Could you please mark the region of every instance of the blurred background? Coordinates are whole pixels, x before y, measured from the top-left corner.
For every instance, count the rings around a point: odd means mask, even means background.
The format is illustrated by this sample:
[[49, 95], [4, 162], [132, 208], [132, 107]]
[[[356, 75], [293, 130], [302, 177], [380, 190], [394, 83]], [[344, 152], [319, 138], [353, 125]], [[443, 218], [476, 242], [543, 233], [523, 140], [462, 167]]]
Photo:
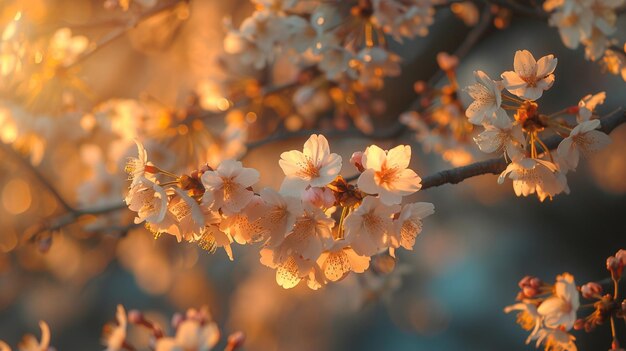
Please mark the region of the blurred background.
[[[138, 8], [107, 10], [101, 1], [39, 0], [0, 0], [0, 21], [5, 27], [21, 11], [33, 37], [48, 37], [60, 27], [72, 27], [72, 33], [107, 44], [66, 74], [80, 76], [83, 83], [44, 81], [36, 91], [32, 86], [15, 90], [7, 81], [25, 78], [5, 76], [0, 103], [0, 132], [4, 145], [11, 144], [19, 154], [3, 149], [0, 171], [0, 338], [15, 346], [26, 332], [38, 334], [37, 320], [46, 320], [52, 329], [52, 344], [59, 350], [101, 350], [102, 325], [114, 320], [116, 304], [143, 311], [166, 326], [172, 313], [207, 304], [226, 335], [239, 329], [247, 335], [245, 350], [526, 350], [534, 348], [523, 344], [527, 334], [515, 324], [515, 316], [503, 314], [503, 307], [514, 303], [519, 279], [528, 274], [550, 281], [561, 272], [571, 272], [579, 283], [607, 278], [604, 259], [626, 245], [623, 215], [626, 204], [626, 126], [612, 132], [613, 144], [568, 176], [571, 193], [542, 203], [535, 197], [516, 198], [509, 182], [497, 186], [496, 176], [488, 175], [419, 192], [409, 200], [434, 202], [437, 213], [427, 219], [413, 251], [401, 252], [391, 273], [368, 272], [312, 292], [304, 285], [288, 291], [276, 285], [273, 270], [259, 265], [257, 248], [236, 246], [234, 263], [221, 250], [212, 255], [191, 244], [178, 244], [172, 235], [155, 240], [143, 227], [118, 227], [133, 218], [126, 209], [86, 218], [47, 235], [37, 243], [27, 240], [40, 224], [65, 212], [63, 208], [22, 162], [26, 157], [72, 206], [90, 208], [120, 203], [127, 185], [123, 167], [126, 157], [135, 154], [133, 130], [157, 129], [145, 147], [161, 168], [189, 172], [210, 159], [241, 157], [244, 165], [260, 170], [262, 186], [279, 187], [282, 173], [278, 165], [281, 151], [301, 148], [308, 127], [337, 129], [336, 125], [288, 113], [286, 125], [303, 132], [302, 137], [265, 143], [242, 151], [238, 142], [264, 140], [276, 125], [271, 113], [254, 107], [232, 111], [191, 132], [174, 123], [194, 93], [210, 101], [211, 80], [228, 78], [223, 68], [233, 64], [222, 53], [225, 17], [237, 24], [254, 9], [247, 1], [193, 0], [146, 19], [109, 42], [107, 38], [119, 28], [119, 21], [134, 20]], [[555, 28], [548, 27], [545, 20], [524, 16], [514, 18], [501, 29], [490, 29], [460, 63], [457, 72], [460, 87], [474, 83], [472, 71], [482, 69], [493, 77], [512, 67], [515, 50], [528, 49], [538, 57], [551, 53], [559, 59], [554, 87], [541, 98], [542, 109], [553, 112], [574, 104], [586, 94], [607, 91], [607, 101], [597, 109], [601, 116], [626, 104], [626, 83], [618, 77], [604, 74], [598, 64], [583, 60], [583, 50], [565, 49]], [[446, 8], [438, 10], [428, 36], [389, 46], [402, 57], [403, 75], [386, 80], [384, 89], [374, 93], [371, 101], [384, 102], [384, 112], [370, 116], [374, 129], [389, 126], [415, 101], [414, 82], [428, 79], [437, 70], [436, 53], [453, 51], [471, 29]], [[412, 167], [421, 177], [453, 166], [438, 154], [425, 152], [410, 132], [390, 139], [373, 141], [360, 135], [335, 133], [329, 137], [331, 148], [346, 160], [355, 152], [374, 142], [386, 149], [402, 142], [413, 146]], [[610, 332], [607, 326], [592, 334], [576, 333], [580, 351], [609, 349]], [[258, 80], [282, 81], [291, 74], [288, 65], [280, 65]], [[626, 40], [626, 21], [622, 17], [617, 34]], [[486, 159], [472, 143], [469, 153]], [[353, 175], [351, 167], [344, 167], [345, 176]], [[388, 265], [382, 258], [372, 265]], [[232, 136], [235, 128], [246, 135]], [[132, 338], [147, 338], [139, 332]]]

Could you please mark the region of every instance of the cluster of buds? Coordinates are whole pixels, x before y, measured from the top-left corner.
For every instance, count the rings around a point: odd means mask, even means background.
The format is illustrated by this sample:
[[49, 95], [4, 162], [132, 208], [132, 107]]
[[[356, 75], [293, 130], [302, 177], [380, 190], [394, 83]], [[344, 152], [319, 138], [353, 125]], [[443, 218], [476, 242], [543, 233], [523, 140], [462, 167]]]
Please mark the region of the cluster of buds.
[[[306, 142], [302, 151], [294, 150], [282, 153], [279, 164], [286, 176], [278, 192], [268, 187], [256, 192], [252, 186], [259, 180], [259, 172], [251, 168], [245, 168], [240, 161], [224, 160], [216, 169], [206, 166], [187, 175], [177, 175], [159, 168], [148, 161], [146, 150], [138, 143], [139, 157], [130, 159], [127, 169], [132, 182], [125, 200], [131, 210], [137, 212], [135, 223], [145, 222], [148, 229], [157, 237], [164, 233], [174, 235], [180, 241], [196, 243], [202, 248], [212, 252], [221, 246], [233, 260], [231, 244], [261, 244], [261, 263], [276, 270], [276, 282], [285, 288], [292, 288], [304, 280], [312, 290], [344, 278], [351, 272], [362, 273], [369, 268], [371, 257], [388, 251], [393, 257], [397, 248], [412, 250], [417, 236], [422, 230], [422, 219], [434, 213], [434, 205], [423, 202], [401, 205], [403, 198], [421, 189], [421, 178], [409, 167], [411, 148], [403, 144], [387, 151], [374, 145], [352, 155], [351, 162], [360, 173], [356, 184], [351, 184], [339, 175], [343, 162], [340, 156], [330, 152], [328, 141], [321, 135], [312, 135]], [[165, 176], [169, 181], [160, 181]]]
[[471, 162], [474, 158], [468, 150], [468, 146], [472, 141], [472, 134], [475, 128], [465, 117], [465, 109], [460, 99], [460, 91], [456, 71], [459, 61], [457, 57], [442, 52], [437, 55], [437, 61], [440, 68], [445, 73], [449, 83], [440, 88], [430, 87], [424, 82], [417, 82], [414, 86], [415, 92], [420, 95], [420, 111], [410, 111], [403, 113], [400, 117], [400, 121], [416, 132], [416, 137], [426, 151], [439, 153], [447, 161], [456, 166], [462, 166]]
[[[518, 303], [505, 308], [505, 312], [518, 311], [518, 322], [522, 328], [531, 332], [526, 343], [536, 340], [536, 347], [543, 345], [546, 351], [558, 350], [569, 351], [576, 351], [575, 337], [568, 332], [572, 330], [584, 330], [590, 333], [598, 327], [610, 321], [612, 333], [611, 350], [621, 350], [615, 331], [615, 321], [623, 319], [626, 314], [626, 300], [620, 302], [619, 291], [619, 282], [623, 269], [626, 264], [626, 250], [619, 250], [616, 255], [608, 258], [607, 265], [613, 285], [613, 294], [605, 293], [602, 284], [595, 282], [589, 282], [579, 287], [575, 286], [574, 277], [567, 273], [558, 276], [555, 284], [549, 284], [542, 282], [539, 278], [528, 276], [523, 278], [519, 283], [520, 291], [517, 296]], [[579, 316], [585, 307], [593, 307], [593, 311], [583, 318]], [[580, 297], [594, 302], [581, 306]]]

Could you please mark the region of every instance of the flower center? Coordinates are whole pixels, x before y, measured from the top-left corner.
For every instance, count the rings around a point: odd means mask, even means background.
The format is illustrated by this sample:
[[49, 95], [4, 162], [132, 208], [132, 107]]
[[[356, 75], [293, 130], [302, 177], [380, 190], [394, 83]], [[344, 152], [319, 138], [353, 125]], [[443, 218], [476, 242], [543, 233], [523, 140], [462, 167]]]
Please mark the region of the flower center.
[[385, 166], [383, 166], [380, 171], [375, 173], [376, 181], [379, 185], [386, 185], [388, 186], [395, 182], [399, 177], [399, 169], [397, 168], [388, 168]]
[[306, 161], [300, 163], [300, 168], [298, 173], [298, 177], [311, 179], [316, 178], [320, 176], [319, 169], [309, 157], [306, 157]]

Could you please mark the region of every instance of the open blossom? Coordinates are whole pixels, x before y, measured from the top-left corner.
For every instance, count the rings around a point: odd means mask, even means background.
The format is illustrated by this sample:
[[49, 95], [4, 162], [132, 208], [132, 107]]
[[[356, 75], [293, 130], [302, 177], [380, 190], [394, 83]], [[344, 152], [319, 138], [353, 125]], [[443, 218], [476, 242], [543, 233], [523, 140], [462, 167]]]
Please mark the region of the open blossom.
[[569, 188], [563, 175], [555, 164], [548, 161], [531, 158], [522, 158], [522, 159], [511, 162], [498, 178], [498, 183], [502, 184], [507, 176], [513, 180], [513, 184], [514, 190], [517, 196], [526, 196], [536, 193], [542, 202], [546, 197], [550, 198], [562, 192], [569, 193]]
[[48, 351], [51, 349], [49, 345], [50, 341], [50, 329], [47, 323], [43, 321], [40, 321], [39, 324], [41, 331], [41, 338], [39, 342], [34, 335], [29, 334], [24, 336], [22, 340], [18, 345], [18, 351]]
[[579, 298], [579, 294], [572, 275], [565, 273], [563, 275], [559, 275], [555, 284], [554, 294], [543, 302], [538, 308], [538, 312], [543, 318], [544, 322], [547, 327], [554, 328], [562, 327], [569, 331], [574, 325], [577, 311], [580, 305]]
[[478, 135], [474, 139], [481, 151], [488, 153], [503, 151], [508, 155], [510, 159], [519, 159], [523, 154], [523, 149], [527, 145], [521, 125], [510, 120], [504, 110], [500, 109], [498, 113], [504, 113], [503, 118], [497, 118], [489, 124], [485, 124], [485, 130]]
[[330, 152], [328, 141], [323, 135], [311, 135], [311, 137], [306, 141], [302, 152], [295, 150], [282, 153], [279, 164], [286, 176], [280, 191], [291, 194], [295, 196], [300, 196], [300, 192], [309, 186], [318, 187], [322, 187], [328, 184], [334, 180], [341, 170], [342, 162], [341, 156]]
[[259, 174], [257, 170], [250, 168], [244, 168], [241, 162], [232, 160], [224, 160], [215, 171], [205, 171], [201, 177], [201, 181], [205, 188], [205, 193], [203, 199], [203, 203], [208, 205], [215, 209], [221, 209], [231, 213], [239, 212], [251, 201], [254, 194], [253, 191], [248, 189], [259, 180]]
[[260, 198], [265, 206], [258, 206], [254, 212], [250, 216], [250, 220], [258, 220], [258, 224], [267, 239], [267, 245], [274, 246], [282, 243], [288, 233], [294, 225], [298, 217], [302, 215], [303, 211], [302, 201], [298, 198], [288, 196], [284, 196], [270, 188], [264, 188], [260, 194]]
[[130, 190], [125, 199], [126, 204], [128, 205], [130, 210], [137, 212], [137, 216], [134, 221], [135, 225], [144, 221], [150, 223], [159, 223], [165, 218], [168, 206], [168, 197], [164, 189], [158, 184], [151, 181], [146, 178], [141, 177], [136, 179], [136, 184]]
[[125, 309], [122, 305], [118, 305], [116, 313], [117, 325], [109, 325], [105, 326], [103, 333], [104, 344], [107, 348], [104, 351], [119, 351], [125, 349], [124, 344], [126, 340], [127, 324], [127, 318]]
[[422, 220], [426, 217], [432, 215], [434, 212], [434, 205], [430, 203], [420, 202], [418, 203], [408, 204], [403, 207], [397, 219], [392, 222], [394, 222], [395, 230], [394, 236], [392, 236], [392, 245], [395, 247], [401, 246], [408, 250], [412, 250], [417, 236], [422, 230]]
[[315, 261], [307, 260], [297, 255], [291, 255], [278, 259], [275, 254], [275, 251], [265, 248], [260, 251], [260, 262], [264, 265], [271, 268], [276, 269], [276, 281], [278, 285], [286, 289], [290, 289], [298, 285], [304, 279], [310, 280], [309, 276], [316, 274]]
[[538, 314], [537, 306], [534, 304], [526, 302], [522, 302], [509, 306], [507, 306], [504, 310], [505, 313], [509, 313], [514, 311], [518, 311], [517, 316], [517, 321], [523, 329], [531, 332], [526, 341], [527, 344], [536, 337], [537, 333], [542, 325], [542, 316]]
[[316, 260], [325, 248], [329, 246], [333, 239], [332, 234], [332, 228], [335, 222], [332, 218], [328, 217], [322, 210], [308, 203], [303, 203], [303, 211], [296, 220], [291, 231], [287, 233], [286, 237], [277, 249], [278, 253], [277, 259], [281, 260], [290, 255], [298, 255], [305, 259], [312, 260]]
[[221, 335], [216, 323], [212, 321], [207, 309], [204, 308], [199, 311], [192, 309], [188, 310], [184, 320], [176, 327], [176, 333], [174, 337], [164, 337], [157, 339], [156, 346], [156, 351], [210, 351], [218, 342]]
[[602, 92], [592, 95], [587, 95], [581, 99], [578, 105], [578, 113], [576, 117], [578, 123], [590, 120], [597, 106], [603, 104], [606, 98], [606, 92]]
[[365, 170], [358, 178], [358, 187], [363, 191], [370, 194], [378, 194], [382, 202], [387, 205], [398, 204], [402, 201], [402, 197], [415, 193], [421, 188], [421, 178], [412, 170], [408, 168], [411, 156], [411, 147], [407, 145], [400, 145], [388, 151], [386, 151], [375, 145], [367, 147], [362, 158], [362, 163]]
[[573, 129], [568, 137], [561, 141], [557, 149], [558, 155], [560, 156], [562, 163], [570, 169], [576, 169], [578, 164], [581, 152], [585, 155], [595, 152], [607, 146], [611, 141], [610, 137], [606, 134], [596, 129], [600, 126], [600, 120], [590, 120], [581, 123]]
[[400, 210], [400, 205], [387, 206], [378, 198], [367, 196], [358, 208], [347, 216], [344, 221], [346, 239], [350, 242], [354, 251], [361, 255], [372, 256], [389, 247], [391, 243], [390, 235], [393, 235], [394, 230], [392, 220], [392, 216]]
[[338, 240], [327, 251], [323, 252], [317, 260], [318, 265], [324, 274], [325, 278], [333, 282], [338, 281], [347, 276], [349, 272], [362, 273], [369, 268], [370, 257], [357, 254], [349, 245], [349, 242], [345, 240]]
[[532, 54], [526, 50], [518, 50], [515, 55], [514, 60], [514, 71], [507, 71], [502, 74], [503, 82], [504, 87], [511, 93], [519, 97], [530, 100], [538, 100], [542, 95], [544, 90], [548, 90], [554, 82], [555, 78], [553, 73], [557, 64], [557, 59], [552, 55], [545, 56], [536, 61]]
[[471, 124], [481, 125], [485, 119], [490, 119], [500, 108], [502, 101], [501, 92], [503, 83], [494, 81], [485, 73], [481, 71], [475, 71], [474, 74], [477, 83], [470, 85], [467, 89], [468, 93], [474, 100], [466, 110], [466, 114]]
[[137, 143], [138, 154], [137, 158], [133, 157], [129, 158], [127, 163], [125, 167], [125, 170], [129, 175], [131, 182], [131, 188], [139, 181], [144, 178], [154, 181], [154, 176], [150, 173], [146, 172], [146, 166], [154, 166], [146, 159], [148, 158], [146, 150], [142, 144], [135, 140], [136, 145]]
[[574, 342], [575, 342], [576, 338], [572, 335], [560, 329], [542, 328], [533, 336], [533, 340], [536, 339], [536, 348], [543, 344], [545, 350], [554, 351], [577, 351], [577, 347]]

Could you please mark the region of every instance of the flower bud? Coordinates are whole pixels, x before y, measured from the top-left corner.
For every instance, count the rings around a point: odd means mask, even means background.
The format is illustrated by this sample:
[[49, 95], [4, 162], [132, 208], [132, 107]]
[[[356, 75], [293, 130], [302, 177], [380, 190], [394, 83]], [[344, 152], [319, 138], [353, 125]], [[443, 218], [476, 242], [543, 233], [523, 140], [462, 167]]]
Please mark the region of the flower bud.
[[623, 271], [624, 265], [625, 264], [622, 264], [621, 260], [613, 256], [611, 256], [607, 259], [606, 263], [607, 269], [611, 272], [612, 278], [618, 280], [621, 276]]
[[573, 325], [574, 330], [583, 330], [585, 327], [585, 320], [583, 319], [577, 319], [574, 324], [574, 327]]
[[335, 202], [335, 198], [332, 191], [326, 188], [312, 187], [302, 192], [302, 200], [310, 203], [317, 207], [322, 208], [328, 208], [333, 206]]
[[130, 310], [128, 313], [128, 321], [133, 324], [142, 324], [144, 320], [144, 318], [143, 313], [137, 310]]
[[591, 299], [597, 296], [602, 294], [603, 291], [602, 286], [594, 282], [591, 282], [586, 284], [581, 287], [582, 296], [587, 299]]
[[621, 249], [615, 254], [615, 258], [621, 263], [622, 267], [626, 266], [626, 250], [622, 249]]
[[437, 60], [438, 64], [443, 71], [449, 71], [455, 69], [458, 65], [459, 61], [457, 57], [444, 52], [441, 52], [437, 54]]
[[361, 151], [359, 151], [353, 153], [350, 159], [350, 163], [356, 167], [359, 171], [360, 172], [364, 172], [365, 170], [362, 163], [363, 154], [365, 154]]
[[245, 335], [242, 331], [238, 331], [233, 333], [228, 337], [227, 342], [227, 346], [225, 350], [229, 351], [233, 351], [239, 348], [244, 345], [245, 339]]

